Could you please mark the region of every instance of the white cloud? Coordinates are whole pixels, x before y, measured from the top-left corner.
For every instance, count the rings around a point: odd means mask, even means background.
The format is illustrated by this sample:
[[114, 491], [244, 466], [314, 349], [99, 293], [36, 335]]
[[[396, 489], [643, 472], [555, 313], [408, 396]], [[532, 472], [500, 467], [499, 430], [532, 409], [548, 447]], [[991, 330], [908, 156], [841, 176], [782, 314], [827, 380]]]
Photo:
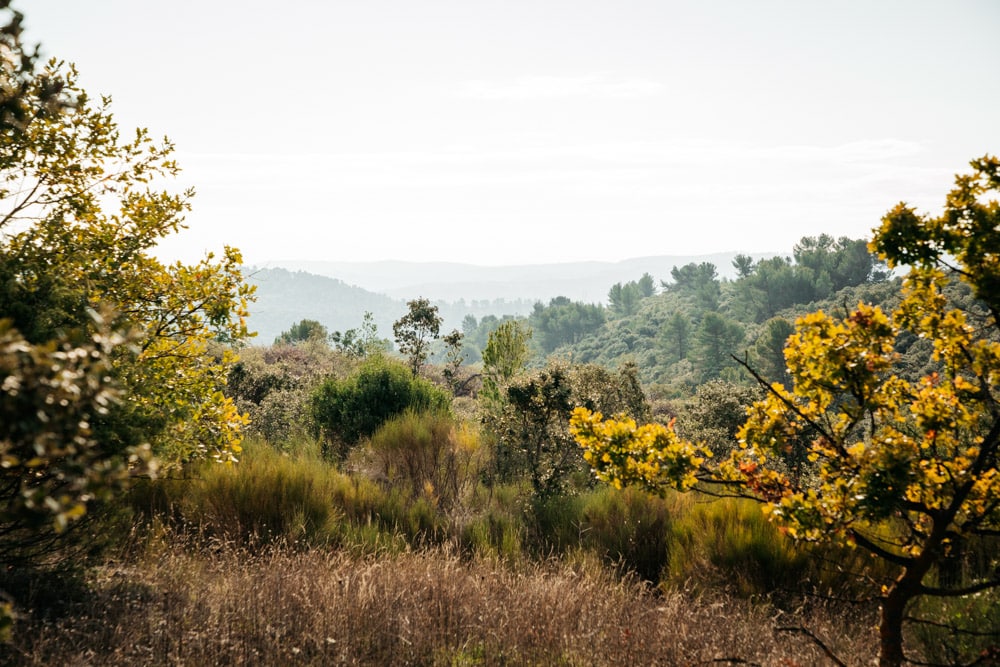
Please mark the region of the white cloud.
[[602, 73], [582, 76], [532, 76], [504, 82], [477, 80], [465, 82], [460, 89], [460, 96], [468, 98], [486, 100], [534, 100], [579, 97], [606, 99], [633, 99], [646, 98], [662, 94], [664, 90], [663, 84], [648, 79], [634, 78], [616, 79]]

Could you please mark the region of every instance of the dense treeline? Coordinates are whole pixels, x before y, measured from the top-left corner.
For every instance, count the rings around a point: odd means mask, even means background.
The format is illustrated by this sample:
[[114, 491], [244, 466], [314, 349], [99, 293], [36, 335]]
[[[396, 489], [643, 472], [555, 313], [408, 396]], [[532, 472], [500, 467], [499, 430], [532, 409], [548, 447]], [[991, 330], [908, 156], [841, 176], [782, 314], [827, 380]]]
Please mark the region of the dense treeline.
[[[748, 255], [737, 255], [734, 264], [736, 279], [719, 279], [718, 267], [706, 262], [670, 268], [670, 279], [657, 282], [647, 273], [633, 281], [609, 286], [607, 305], [574, 302], [564, 297], [552, 298], [548, 304], [538, 303], [524, 321], [533, 333], [532, 345], [537, 365], [550, 355], [611, 367], [630, 361], [638, 365], [643, 383], [658, 396], [691, 396], [700, 384], [716, 379], [748, 383], [751, 378], [740, 370], [731, 357], [747, 354], [754, 365], [776, 380], [783, 377], [782, 347], [796, 317], [821, 306], [835, 307], [861, 299], [882, 303], [896, 291], [885, 265], [868, 250], [866, 239], [835, 238], [824, 234], [802, 238], [788, 257], [773, 257], [756, 261]], [[500, 322], [496, 317], [466, 318], [462, 325], [467, 340], [480, 350], [489, 334]]]

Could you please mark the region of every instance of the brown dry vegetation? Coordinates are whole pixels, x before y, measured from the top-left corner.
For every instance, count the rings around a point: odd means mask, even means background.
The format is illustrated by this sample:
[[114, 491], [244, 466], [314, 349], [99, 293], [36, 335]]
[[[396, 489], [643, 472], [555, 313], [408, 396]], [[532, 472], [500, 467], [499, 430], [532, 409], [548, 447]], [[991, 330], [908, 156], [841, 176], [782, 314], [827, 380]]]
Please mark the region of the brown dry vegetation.
[[[828, 659], [806, 636], [776, 628], [805, 625], [850, 665], [869, 662], [874, 643], [870, 617], [821, 607], [783, 613], [760, 601], [657, 591], [584, 556], [510, 566], [493, 560], [463, 558], [442, 549], [364, 557], [345, 550], [271, 548], [257, 554], [233, 547], [196, 548], [174, 535], [156, 539], [141, 555], [97, 569], [88, 574], [86, 595], [65, 604], [47, 619], [29, 619], [19, 625], [14, 644], [3, 648], [3, 664], [18, 665], [652, 665], [735, 664], [730, 659], [765, 665], [828, 665]], [[36, 586], [33, 595], [41, 599], [47, 592]]]

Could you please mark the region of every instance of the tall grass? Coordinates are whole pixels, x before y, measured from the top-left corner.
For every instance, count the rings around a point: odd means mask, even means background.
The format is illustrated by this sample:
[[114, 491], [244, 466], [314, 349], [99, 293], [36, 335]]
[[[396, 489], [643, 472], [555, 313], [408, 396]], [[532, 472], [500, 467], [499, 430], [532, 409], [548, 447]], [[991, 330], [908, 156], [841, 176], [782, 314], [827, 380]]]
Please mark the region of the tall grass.
[[810, 570], [809, 558], [806, 551], [784, 537], [762, 512], [760, 505], [752, 501], [730, 498], [706, 500], [687, 495], [680, 501], [683, 506], [671, 527], [668, 548], [670, 552], [669, 564], [664, 577], [670, 584], [712, 588], [721, 587], [741, 596], [747, 596], [781, 590], [799, 589]]
[[467, 425], [459, 424], [447, 413], [440, 411], [407, 411], [388, 420], [374, 433], [367, 446], [367, 451], [381, 478], [391, 485], [407, 487], [413, 498], [423, 497], [435, 505], [450, 510], [465, 497], [476, 484], [484, 462], [487, 449], [480, 444], [478, 432]]
[[[160, 522], [212, 542], [235, 542], [254, 549], [266, 545], [345, 547], [368, 553], [450, 544], [466, 554], [505, 559], [511, 563], [583, 551], [651, 583], [695, 590], [725, 589], [738, 595], [797, 594], [810, 590], [863, 593], [861, 574], [875, 576], [874, 564], [857, 550], [821, 551], [800, 546], [783, 537], [753, 502], [730, 499], [700, 502], [694, 494], [672, 494], [663, 499], [635, 490], [594, 489], [578, 495], [532, 502], [527, 487], [516, 484], [486, 488], [465, 480], [462, 493], [445, 505], [438, 495], [416, 492], [424, 475], [451, 468], [435, 455], [426, 469], [415, 465], [396, 484], [338, 470], [321, 456], [315, 443], [303, 443], [283, 453], [259, 441], [248, 443], [243, 462], [233, 467], [206, 465], [192, 469], [185, 480], [163, 479], [136, 489], [130, 501], [148, 523]], [[398, 423], [410, 436], [419, 429], [404, 417]], [[450, 429], [444, 428], [441, 437], [454, 446]]]
[[276, 548], [252, 551], [224, 543], [204, 551], [183, 537], [168, 533], [161, 548], [93, 572], [90, 596], [69, 604], [58, 616], [22, 621], [2, 661], [10, 665], [94, 664], [109, 665], [640, 665], [725, 664], [727, 657], [764, 665], [823, 665], [823, 656], [812, 643], [774, 630], [775, 625], [807, 625], [849, 664], [868, 663], [873, 642], [870, 617], [842, 615], [839, 610], [815, 609], [804, 616], [784, 615], [768, 606], [724, 597], [689, 598], [679, 593], [663, 594], [585, 559], [566, 564], [547, 560], [512, 570], [493, 560], [463, 559], [445, 549], [361, 557], [342, 550], [292, 550]]
[[385, 489], [363, 476], [345, 474], [326, 462], [315, 447], [303, 447], [292, 453], [280, 452], [261, 442], [250, 441], [240, 465], [228, 467], [208, 464], [191, 469], [185, 478], [157, 480], [136, 489], [130, 498], [130, 505], [148, 520], [164, 521], [210, 541], [224, 541], [256, 546], [278, 543], [305, 546], [348, 546], [374, 549], [405, 548], [407, 543], [431, 542], [444, 538], [444, 520], [431, 504], [422, 499], [412, 499], [399, 490]]

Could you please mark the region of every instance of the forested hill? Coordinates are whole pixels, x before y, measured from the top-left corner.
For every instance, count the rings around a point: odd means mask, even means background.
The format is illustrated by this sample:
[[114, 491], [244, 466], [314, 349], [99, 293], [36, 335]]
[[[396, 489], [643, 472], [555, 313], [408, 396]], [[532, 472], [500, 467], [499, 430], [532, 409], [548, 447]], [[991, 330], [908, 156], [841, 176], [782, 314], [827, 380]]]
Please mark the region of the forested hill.
[[[262, 268], [248, 267], [244, 271], [247, 281], [256, 286], [256, 301], [250, 304], [249, 328], [257, 332], [254, 345], [270, 345], [281, 332], [288, 330], [291, 325], [305, 319], [317, 320], [332, 332], [360, 328], [366, 311], [372, 313], [380, 335], [386, 338], [392, 338], [392, 324], [407, 312], [406, 298], [396, 298], [347, 284], [342, 280], [300, 271], [291, 271], [280, 268]], [[435, 294], [429, 292], [418, 296], [425, 296], [437, 305], [443, 320], [443, 331], [461, 327], [463, 319], [469, 314], [479, 319], [485, 315], [525, 315], [531, 311], [534, 300], [501, 300], [443, 301]]]

